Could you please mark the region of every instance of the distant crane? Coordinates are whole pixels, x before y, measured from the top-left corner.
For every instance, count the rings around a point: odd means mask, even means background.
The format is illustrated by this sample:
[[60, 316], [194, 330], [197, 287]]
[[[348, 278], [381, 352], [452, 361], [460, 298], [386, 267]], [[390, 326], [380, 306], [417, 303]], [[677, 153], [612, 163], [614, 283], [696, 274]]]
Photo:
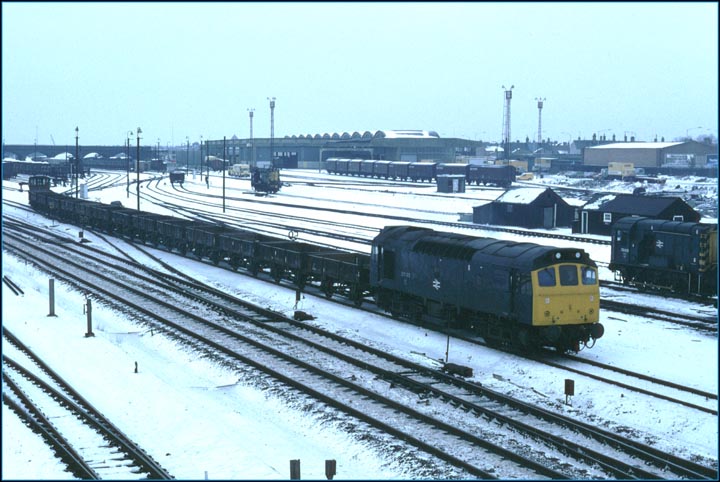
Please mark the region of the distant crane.
[[56, 147], [56, 144], [52, 135], [51, 133], [50, 137], [51, 135], [51, 139], [54, 147], [55, 145]]

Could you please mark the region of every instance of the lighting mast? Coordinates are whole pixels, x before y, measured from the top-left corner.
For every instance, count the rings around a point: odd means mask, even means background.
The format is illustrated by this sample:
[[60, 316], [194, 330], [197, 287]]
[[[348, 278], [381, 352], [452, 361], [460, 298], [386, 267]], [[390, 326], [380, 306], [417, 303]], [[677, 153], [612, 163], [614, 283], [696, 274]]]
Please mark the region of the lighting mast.
[[538, 144], [542, 144], [542, 127], [541, 129], [542, 123], [542, 118], [541, 116], [542, 112], [543, 104], [546, 99], [544, 98], [534, 98], [537, 102], [538, 110], [538, 135], [537, 140]]
[[513, 85], [507, 90], [504, 85], [502, 87], [505, 93], [505, 103], [503, 125], [503, 142], [505, 153], [505, 159], [509, 161], [510, 155], [510, 138], [511, 134], [510, 127], [510, 106], [511, 102]]

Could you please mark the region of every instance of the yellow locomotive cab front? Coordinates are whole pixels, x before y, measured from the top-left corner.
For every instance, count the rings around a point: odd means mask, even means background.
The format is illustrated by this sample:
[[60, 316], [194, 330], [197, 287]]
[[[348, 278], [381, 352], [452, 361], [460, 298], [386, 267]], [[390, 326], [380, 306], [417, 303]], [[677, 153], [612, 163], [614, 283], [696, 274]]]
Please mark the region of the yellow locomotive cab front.
[[572, 263], [563, 263], [544, 267], [532, 272], [533, 299], [532, 326], [551, 326], [574, 325], [594, 323], [599, 322], [599, 286], [596, 268], [582, 264]]

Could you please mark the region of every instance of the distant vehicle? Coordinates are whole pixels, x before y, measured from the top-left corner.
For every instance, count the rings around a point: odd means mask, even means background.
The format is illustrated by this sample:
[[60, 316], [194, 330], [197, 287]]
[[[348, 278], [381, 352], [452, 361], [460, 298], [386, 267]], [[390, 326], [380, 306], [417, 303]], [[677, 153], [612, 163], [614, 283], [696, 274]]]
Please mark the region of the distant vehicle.
[[482, 165], [455, 163], [437, 163], [429, 161], [422, 161], [418, 162], [330, 158], [325, 161], [326, 170], [330, 174], [371, 177], [394, 180], [419, 182], [436, 180], [437, 175], [458, 174], [466, 176], [466, 183], [469, 185], [473, 183], [486, 185], [493, 184], [502, 187], [509, 187], [515, 179], [517, 169], [512, 165]]
[[635, 168], [633, 163], [623, 162], [609, 162], [607, 170], [606, 178], [627, 181], [631, 181], [635, 180], [636, 172]]
[[231, 176], [243, 178], [250, 178], [250, 168], [249, 164], [239, 163], [241, 164], [236, 164], [232, 165], [228, 171], [228, 174]]
[[251, 179], [251, 186], [254, 191], [261, 193], [277, 193], [280, 189], [282, 184], [280, 178], [280, 171], [277, 167], [271, 166], [264, 166], [260, 165], [252, 168], [250, 173]]
[[171, 171], [169, 178], [170, 178], [170, 182], [173, 184], [177, 183], [182, 184], [184, 183], [185, 173], [182, 171], [173, 171], [172, 173]]
[[28, 187], [29, 191], [33, 192], [42, 191], [50, 191], [51, 178], [49, 176], [41, 175], [36, 175], [34, 176], [30, 176], [28, 180]]

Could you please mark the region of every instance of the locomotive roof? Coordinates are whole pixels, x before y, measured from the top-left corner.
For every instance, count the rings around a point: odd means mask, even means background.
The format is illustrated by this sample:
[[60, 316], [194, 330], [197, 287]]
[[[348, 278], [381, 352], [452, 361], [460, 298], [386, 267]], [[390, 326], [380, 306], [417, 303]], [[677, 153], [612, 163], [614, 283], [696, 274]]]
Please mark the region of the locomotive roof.
[[718, 230], [717, 224], [701, 223], [692, 222], [672, 221], [661, 219], [636, 216], [628, 216], [620, 219], [614, 223], [612, 229], [614, 233], [617, 229], [624, 230], [632, 229], [635, 225], [647, 231], [660, 231], [676, 233], [684, 233], [688, 234], [698, 232], [698, 230], [709, 231]]
[[647, 196], [627, 194], [601, 194], [588, 201], [583, 207], [583, 211], [596, 210], [608, 212], [635, 214], [646, 217], [658, 215], [670, 207], [675, 203], [686, 203], [681, 197], [673, 196]]
[[395, 240], [407, 246], [414, 251], [436, 256], [480, 263], [490, 263], [494, 265], [512, 267], [526, 271], [561, 261], [581, 261], [592, 265], [596, 265], [582, 249], [560, 248], [524, 242], [517, 242], [492, 238], [470, 236], [454, 233], [435, 231], [431, 229], [411, 226], [395, 226], [386, 228], [376, 237], [375, 243], [383, 244], [388, 241]]

